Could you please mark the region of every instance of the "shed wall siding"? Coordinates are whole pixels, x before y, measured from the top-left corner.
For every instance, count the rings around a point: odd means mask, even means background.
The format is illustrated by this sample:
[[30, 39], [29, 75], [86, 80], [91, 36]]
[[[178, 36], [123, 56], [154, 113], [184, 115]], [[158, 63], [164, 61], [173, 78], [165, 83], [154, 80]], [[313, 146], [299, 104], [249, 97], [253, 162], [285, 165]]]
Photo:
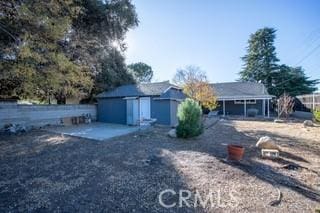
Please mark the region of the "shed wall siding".
[[[98, 121], [102, 122], [113, 123], [123, 124], [127, 124], [127, 117], [126, 100], [123, 100], [123, 98], [99, 98], [98, 101], [97, 114], [98, 112]], [[168, 125], [172, 126], [176, 125], [178, 121], [176, 115], [179, 102], [172, 100], [165, 100], [167, 99], [161, 100], [155, 100], [151, 96], [151, 118], [157, 119], [156, 123], [164, 125]]]
[[126, 101], [121, 98], [101, 98], [103, 99], [98, 99], [98, 121], [102, 122], [113, 123], [122, 124], [126, 124], [127, 122], [126, 120], [127, 116], [126, 105]]
[[170, 110], [170, 100], [155, 100], [151, 99], [151, 118], [156, 118], [158, 124], [167, 125], [171, 125]]

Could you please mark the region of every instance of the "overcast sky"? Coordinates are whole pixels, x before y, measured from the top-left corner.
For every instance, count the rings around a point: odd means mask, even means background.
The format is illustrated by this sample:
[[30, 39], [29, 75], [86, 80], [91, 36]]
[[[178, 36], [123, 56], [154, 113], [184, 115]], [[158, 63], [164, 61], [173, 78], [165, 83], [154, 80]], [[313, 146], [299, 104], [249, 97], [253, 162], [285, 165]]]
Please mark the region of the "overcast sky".
[[238, 77], [238, 73], [241, 69], [242, 63], [240, 57], [244, 55], [249, 35], [261, 27], [272, 27], [278, 30], [275, 42], [277, 54], [280, 62], [292, 66], [302, 66], [311, 78], [320, 78], [320, 0], [267, 0], [263, 1], [243, 0], [239, 1], [235, 0], [154, 0], [132, 0], [136, 7], [140, 22], [137, 28], [129, 32], [127, 38], [128, 48], [126, 52], [127, 63], [138, 62], [144, 62], [152, 66], [154, 73], [154, 81], [171, 80], [177, 68], [183, 67], [187, 65], [196, 65], [201, 67], [207, 74], [211, 82], [226, 82], [235, 81]]

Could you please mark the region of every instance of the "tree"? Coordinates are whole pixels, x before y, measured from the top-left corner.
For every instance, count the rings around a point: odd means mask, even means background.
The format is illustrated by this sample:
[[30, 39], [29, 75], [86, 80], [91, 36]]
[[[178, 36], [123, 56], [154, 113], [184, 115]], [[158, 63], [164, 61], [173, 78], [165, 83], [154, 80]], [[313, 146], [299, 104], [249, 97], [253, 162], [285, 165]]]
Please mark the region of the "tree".
[[96, 94], [106, 90], [110, 90], [120, 85], [133, 83], [135, 82], [133, 76], [129, 73], [125, 64], [125, 60], [123, 56], [118, 52], [114, 52], [113, 54], [110, 54], [103, 59], [101, 65], [101, 71], [96, 75], [95, 79], [95, 83], [93, 91], [93, 94]]
[[199, 67], [193, 66], [188, 66], [184, 69], [178, 69], [174, 77], [173, 82], [182, 87], [185, 94], [189, 97], [197, 101], [201, 104], [201, 106], [210, 110], [212, 110], [217, 107], [217, 101], [213, 89], [208, 82], [205, 72], [200, 69]]
[[283, 118], [288, 119], [289, 115], [293, 112], [294, 103], [294, 99], [286, 93], [282, 94], [278, 100], [278, 116], [281, 117], [285, 117]]
[[187, 99], [182, 102], [178, 107], [178, 112], [177, 114], [179, 123], [176, 129], [176, 132], [178, 137], [187, 138], [196, 136], [201, 134], [203, 127], [201, 121], [201, 116], [202, 112], [201, 107], [195, 100], [187, 98]]
[[[89, 67], [91, 72], [95, 78], [102, 71], [106, 58], [113, 58], [118, 57], [118, 61], [122, 60], [123, 56], [123, 52], [126, 48], [126, 44], [124, 40], [127, 32], [138, 25], [138, 19], [135, 7], [130, 0], [109, 0], [105, 1], [99, 0], [76, 0], [81, 9], [81, 12], [77, 18], [72, 21], [72, 29], [67, 36], [68, 38], [64, 44], [66, 51], [71, 58], [79, 63], [80, 63]], [[115, 85], [110, 84], [109, 87], [113, 87]], [[125, 63], [124, 66], [120, 69], [125, 69]], [[104, 82], [104, 84], [108, 84], [108, 82]]]
[[315, 92], [316, 88], [315, 85], [320, 82], [317, 80], [311, 80], [306, 76], [302, 67], [292, 67], [285, 65], [280, 66], [277, 64], [279, 60], [276, 56], [276, 49], [274, 45], [274, 42], [276, 30], [272, 28], [262, 28], [251, 35], [248, 42], [247, 53], [242, 59], [244, 61], [244, 65], [242, 71], [240, 71], [240, 80], [245, 81], [262, 82], [267, 88], [269, 93], [278, 97], [285, 92], [293, 96]]
[[242, 59], [244, 63], [242, 71], [240, 73], [240, 80], [245, 81], [261, 82], [269, 89], [272, 84], [272, 74], [277, 71], [277, 63], [279, 60], [276, 56], [274, 42], [276, 30], [272, 28], [266, 28], [268, 27], [260, 29], [250, 36], [250, 38], [248, 42], [247, 53]]
[[318, 89], [314, 86], [318, 83], [318, 80], [309, 80], [309, 77], [306, 76], [304, 70], [300, 67], [290, 67], [286, 65], [280, 65], [279, 68], [278, 72], [275, 72], [272, 76], [272, 85], [270, 89], [269, 90], [270, 94], [272, 94], [278, 97], [285, 93], [289, 94], [291, 96], [295, 96], [305, 94], [309, 94], [317, 90]]
[[[76, 0], [54, 1], [49, 0], [37, 1], [28, 0], [24, 1], [16, 0], [0, 2], [0, 84], [1, 90], [0, 95], [17, 95], [23, 98], [47, 99], [47, 97], [53, 95], [62, 103], [67, 96], [94, 95], [93, 91], [100, 91], [99, 86], [93, 87], [99, 89], [91, 90], [94, 83], [102, 83], [107, 89], [126, 81], [119, 81], [118, 78], [131, 79], [131, 74], [127, 71], [123, 56], [125, 48], [124, 38], [129, 29], [137, 26], [138, 21], [134, 6], [130, 0], [110, 0], [106, 1], [96, 0]], [[106, 78], [102, 71], [109, 72], [111, 64], [119, 69], [119, 74], [113, 74]], [[106, 67], [106, 59], [115, 61], [108, 62]]]
[[64, 99], [69, 96], [73, 96], [90, 91], [92, 85], [92, 81], [85, 67], [77, 64], [65, 55], [59, 43], [64, 37], [70, 28], [73, 17], [77, 16], [76, 7], [71, 0], [63, 1], [47, 1], [11, 1], [8, 3], [2, 3], [0, 12], [4, 14], [0, 17], [0, 22], [6, 23], [2, 26], [2, 36], [1, 45], [5, 50], [1, 52], [0, 65], [1, 72], [0, 79], [1, 83], [5, 89], [1, 91], [2, 94], [11, 95], [17, 95], [24, 98], [36, 98], [44, 100], [51, 96], [55, 96], [59, 100]]
[[130, 71], [134, 77], [134, 79], [138, 82], [150, 82], [153, 76], [153, 72], [152, 67], [144, 63], [140, 62], [137, 63], [135, 63], [128, 65], [129, 72]]
[[70, 40], [64, 44], [66, 51], [71, 58], [79, 63], [89, 67], [94, 80], [94, 87], [91, 93], [91, 97], [105, 90], [109, 90], [120, 85], [134, 82], [133, 76], [128, 70], [125, 61], [123, 53], [126, 49], [126, 45], [124, 41], [126, 33], [131, 29], [137, 26], [139, 23], [135, 7], [130, 0], [110, 0], [106, 1], [96, 0], [82, 0], [78, 2], [82, 11], [78, 18], [73, 20], [72, 30], [68, 36]]

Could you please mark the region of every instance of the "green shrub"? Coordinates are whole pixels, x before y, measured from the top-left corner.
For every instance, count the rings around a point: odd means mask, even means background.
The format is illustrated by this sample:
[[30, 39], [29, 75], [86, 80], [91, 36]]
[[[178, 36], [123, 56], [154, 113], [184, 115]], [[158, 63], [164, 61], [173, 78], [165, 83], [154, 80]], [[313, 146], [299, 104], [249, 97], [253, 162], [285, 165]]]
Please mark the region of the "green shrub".
[[202, 110], [200, 105], [195, 101], [191, 99], [188, 98], [180, 104], [178, 108], [178, 112], [177, 114], [179, 123], [178, 124], [176, 131], [178, 137], [185, 138], [193, 137], [201, 134], [203, 129], [201, 120]]
[[318, 110], [314, 110], [313, 113], [315, 120], [315, 121], [320, 122], [320, 109], [316, 109]]

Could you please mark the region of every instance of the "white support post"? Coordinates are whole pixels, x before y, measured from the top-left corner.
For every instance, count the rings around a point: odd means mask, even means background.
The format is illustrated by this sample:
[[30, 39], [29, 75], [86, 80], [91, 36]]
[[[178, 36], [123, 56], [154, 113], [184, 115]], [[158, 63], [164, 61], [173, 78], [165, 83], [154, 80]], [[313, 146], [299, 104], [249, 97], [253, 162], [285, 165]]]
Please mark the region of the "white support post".
[[223, 116], [227, 115], [225, 113], [225, 100], [223, 100]]
[[140, 99], [138, 96], [138, 120], [139, 130], [141, 130], [141, 120], [140, 117], [141, 119], [140, 110]]
[[267, 101], [267, 106], [268, 112], [267, 110], [268, 118], [270, 117], [270, 111], [269, 107], [270, 103], [269, 105], [270, 100], [268, 98]]
[[244, 100], [244, 117], [248, 116], [247, 115], [247, 109], [246, 104], [246, 100]]
[[313, 93], [312, 106], [313, 112], [315, 109], [315, 93]]
[[264, 118], [266, 114], [265, 111], [266, 107], [265, 104], [266, 106], [265, 99], [263, 99], [262, 102], [262, 114]]

